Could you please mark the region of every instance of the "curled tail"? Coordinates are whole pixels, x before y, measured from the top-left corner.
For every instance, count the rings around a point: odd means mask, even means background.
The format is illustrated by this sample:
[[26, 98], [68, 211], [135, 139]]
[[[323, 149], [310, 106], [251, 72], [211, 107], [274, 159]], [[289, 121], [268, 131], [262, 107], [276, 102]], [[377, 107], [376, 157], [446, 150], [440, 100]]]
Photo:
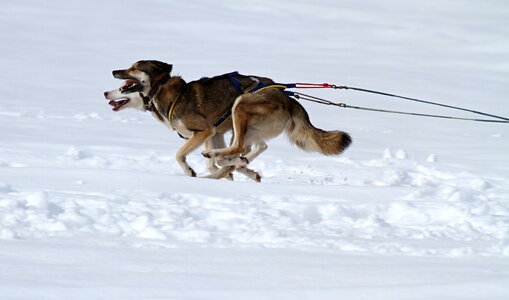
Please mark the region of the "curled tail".
[[290, 97], [290, 105], [292, 116], [292, 123], [287, 131], [290, 141], [292, 142], [305, 151], [321, 153], [325, 155], [336, 155], [340, 154], [351, 144], [352, 140], [348, 133], [340, 131], [327, 131], [314, 127], [311, 123], [307, 113], [300, 103]]

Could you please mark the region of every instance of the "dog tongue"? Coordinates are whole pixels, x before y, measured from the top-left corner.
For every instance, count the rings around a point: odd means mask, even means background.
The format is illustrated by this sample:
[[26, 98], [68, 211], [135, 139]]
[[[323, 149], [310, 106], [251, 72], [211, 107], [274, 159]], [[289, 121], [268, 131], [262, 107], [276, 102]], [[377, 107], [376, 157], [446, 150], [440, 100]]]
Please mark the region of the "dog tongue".
[[108, 104], [113, 108], [111, 109], [115, 109], [119, 106], [117, 102], [113, 100], [111, 100]]
[[126, 98], [122, 98], [120, 99], [108, 101], [110, 102], [108, 103], [112, 108], [112, 109], [116, 111], [118, 109], [122, 106], [126, 104], [128, 101], [128, 99]]

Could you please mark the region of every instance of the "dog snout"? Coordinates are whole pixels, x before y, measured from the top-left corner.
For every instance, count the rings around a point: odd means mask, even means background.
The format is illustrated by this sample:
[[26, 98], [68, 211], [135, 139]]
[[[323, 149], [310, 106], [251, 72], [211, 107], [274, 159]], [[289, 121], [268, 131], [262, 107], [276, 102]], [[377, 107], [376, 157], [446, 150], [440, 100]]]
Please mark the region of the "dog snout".
[[127, 79], [127, 74], [126, 70], [115, 70], [113, 71], [112, 72], [112, 73], [114, 77], [114, 78], [121, 79]]
[[105, 93], [104, 91], [104, 95], [107, 100], [109, 93], [107, 90]]

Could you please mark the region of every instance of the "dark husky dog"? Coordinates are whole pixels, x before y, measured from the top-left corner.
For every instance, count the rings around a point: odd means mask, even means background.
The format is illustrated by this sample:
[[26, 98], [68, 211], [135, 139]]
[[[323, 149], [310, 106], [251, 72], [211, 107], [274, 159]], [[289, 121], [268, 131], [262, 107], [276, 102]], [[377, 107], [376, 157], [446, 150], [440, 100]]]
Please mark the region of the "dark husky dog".
[[186, 174], [192, 176], [197, 175], [186, 162], [186, 156], [203, 144], [211, 143], [216, 135], [221, 135], [233, 128], [234, 134], [232, 143], [230, 147], [219, 149], [221, 145], [209, 145], [203, 153], [205, 157], [214, 158], [218, 166], [224, 167], [211, 175], [212, 179], [228, 175], [232, 168], [241, 169], [267, 148], [265, 141], [286, 131], [291, 141], [305, 151], [313, 151], [328, 155], [336, 155], [341, 153], [351, 144], [351, 138], [347, 133], [339, 131], [325, 131], [312, 126], [307, 113], [296, 100], [284, 94], [282, 88], [268, 88], [249, 93], [243, 93], [261, 83], [268, 85], [275, 83], [270, 79], [256, 76], [247, 76], [236, 73], [202, 79], [187, 83], [180, 76], [171, 76], [172, 65], [157, 61], [138, 61], [128, 69], [113, 71], [113, 77], [128, 80], [120, 90], [137, 101], [137, 105], [127, 98], [116, 98], [107, 91], [105, 95], [115, 111], [125, 107], [136, 107], [143, 110], [152, 110], [158, 119], [171, 127], [188, 140], [177, 153], [176, 158]]
[[[171, 126], [166, 118], [162, 116], [150, 101], [148, 97], [143, 96], [142, 92], [144, 88], [141, 84], [134, 80], [129, 79], [124, 82], [120, 88], [105, 92], [104, 94], [110, 105], [114, 111], [119, 111], [128, 108], [132, 108], [143, 111], [149, 110], [153, 115], [157, 119], [167, 126], [171, 128]], [[233, 180], [233, 175], [232, 173], [234, 170], [247, 176], [247, 177], [259, 182], [261, 179], [260, 175], [256, 172], [246, 167], [242, 167], [236, 168], [231, 166], [227, 168], [221, 168], [221, 172], [217, 172], [219, 169], [215, 159], [207, 159], [207, 166], [211, 174], [203, 178], [212, 178], [217, 179], [225, 177], [228, 179]], [[224, 134], [217, 133], [204, 143], [207, 150], [212, 149], [222, 148], [226, 147], [224, 140]]]

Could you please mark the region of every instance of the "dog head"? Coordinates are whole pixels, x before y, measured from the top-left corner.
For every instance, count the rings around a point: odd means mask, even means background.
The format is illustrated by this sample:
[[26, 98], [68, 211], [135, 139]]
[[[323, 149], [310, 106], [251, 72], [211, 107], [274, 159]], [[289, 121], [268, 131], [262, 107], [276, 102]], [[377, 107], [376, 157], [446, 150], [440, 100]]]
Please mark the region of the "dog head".
[[105, 98], [110, 101], [108, 103], [112, 108], [113, 111], [117, 111], [121, 110], [125, 108], [133, 108], [138, 110], [145, 111], [146, 109], [146, 105], [142, 91], [143, 87], [137, 81], [132, 79], [129, 79], [124, 82], [120, 88], [105, 92], [104, 93]]
[[113, 76], [118, 79], [134, 80], [143, 87], [141, 92], [146, 96], [150, 90], [151, 86], [155, 81], [157, 77], [169, 74], [172, 70], [172, 65], [162, 62], [154, 60], [142, 60], [133, 64], [130, 68], [123, 70], [117, 70], [113, 71]]
[[114, 77], [118, 79], [124, 79], [126, 80], [120, 88], [110, 91], [104, 93], [105, 97], [114, 111], [118, 111], [125, 108], [132, 108], [144, 111], [146, 110], [146, 104], [144, 100], [149, 93], [153, 83], [161, 76], [168, 75], [172, 69], [172, 65], [162, 62], [154, 60], [142, 60], [133, 64], [130, 68], [122, 70], [115, 70], [112, 72]]

